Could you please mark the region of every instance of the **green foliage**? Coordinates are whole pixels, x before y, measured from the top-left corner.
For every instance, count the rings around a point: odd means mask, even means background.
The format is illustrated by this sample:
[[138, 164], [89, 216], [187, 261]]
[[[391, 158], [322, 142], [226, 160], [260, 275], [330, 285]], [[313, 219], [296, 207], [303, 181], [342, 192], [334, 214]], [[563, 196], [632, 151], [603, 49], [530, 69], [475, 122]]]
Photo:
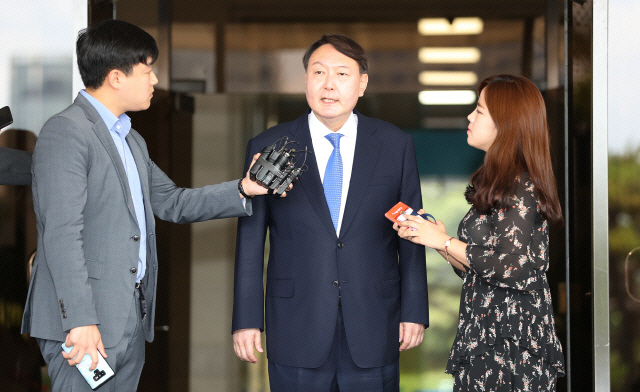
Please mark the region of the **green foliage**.
[[628, 295], [626, 283], [631, 282], [630, 290], [637, 290], [638, 283], [633, 283], [639, 271], [640, 266], [638, 262], [640, 251], [635, 251], [626, 269], [625, 264], [628, 254], [640, 246], [640, 149], [628, 151], [621, 155], [610, 154], [608, 164], [609, 177], [608, 181], [609, 207], [609, 273], [611, 298], [610, 303], [611, 367], [611, 391], [631, 391], [639, 380], [640, 356], [640, 336], [635, 328], [640, 322], [640, 304]]
[[[400, 365], [401, 392], [444, 391], [451, 391], [453, 383], [452, 376], [444, 373], [457, 327], [461, 285], [462, 281], [454, 272], [451, 267], [435, 250], [427, 249], [426, 258], [429, 292], [430, 326], [426, 331], [423, 343], [418, 347], [401, 354]], [[422, 179], [423, 204], [425, 211], [444, 222], [448, 235], [457, 236], [458, 224], [470, 208], [463, 195], [469, 179], [445, 177]]]
[[611, 155], [609, 159], [609, 179], [608, 183], [609, 189], [609, 195], [610, 211], [622, 210], [628, 213], [634, 213], [637, 215], [640, 211], [640, 149], [619, 156]]

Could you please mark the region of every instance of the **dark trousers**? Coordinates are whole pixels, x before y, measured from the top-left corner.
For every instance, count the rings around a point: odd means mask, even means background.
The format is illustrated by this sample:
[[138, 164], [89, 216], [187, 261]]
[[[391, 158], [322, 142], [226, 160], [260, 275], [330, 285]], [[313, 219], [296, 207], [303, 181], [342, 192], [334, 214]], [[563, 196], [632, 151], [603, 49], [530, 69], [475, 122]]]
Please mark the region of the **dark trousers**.
[[[97, 389], [101, 392], [136, 392], [145, 359], [145, 339], [142, 324], [140, 291], [134, 288], [134, 300], [129, 311], [129, 316], [122, 339], [115, 347], [105, 349], [107, 356], [106, 361], [115, 372], [115, 376]], [[69, 366], [68, 362], [62, 357], [62, 342], [37, 338], [43, 356], [48, 366], [48, 370], [52, 385], [52, 392], [92, 392], [88, 384], [75, 366]]]
[[325, 363], [320, 368], [303, 368], [280, 365], [269, 361], [269, 376], [271, 392], [399, 392], [399, 363], [373, 368], [360, 368], [353, 361], [348, 347], [341, 308], [338, 313], [336, 329], [330, 353]]

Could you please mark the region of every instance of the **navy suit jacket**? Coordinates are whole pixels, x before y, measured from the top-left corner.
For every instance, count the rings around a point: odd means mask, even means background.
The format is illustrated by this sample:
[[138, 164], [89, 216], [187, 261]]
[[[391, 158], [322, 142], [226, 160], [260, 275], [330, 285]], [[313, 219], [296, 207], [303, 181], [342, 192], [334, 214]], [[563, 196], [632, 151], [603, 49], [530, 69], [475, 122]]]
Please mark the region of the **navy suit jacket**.
[[[306, 161], [308, 168], [286, 198], [262, 197], [253, 199], [253, 216], [239, 218], [236, 252], [233, 320], [232, 331], [247, 328], [266, 328], [268, 358], [275, 363], [294, 367], [317, 368], [325, 362], [333, 340], [340, 296], [349, 349], [356, 364], [364, 368], [385, 366], [399, 359], [399, 322], [410, 322], [428, 325], [427, 285], [424, 247], [399, 238], [384, 213], [400, 200], [416, 209], [422, 207], [420, 185], [412, 137], [391, 124], [356, 113], [358, 117], [357, 137], [350, 186], [339, 236], [335, 233], [314, 154], [309, 154]], [[255, 153], [285, 136], [313, 150], [309, 127], [308, 112], [296, 120], [275, 126], [250, 140], [247, 149], [245, 172]], [[266, 303], [263, 294], [263, 273], [265, 241], [267, 230], [269, 234]]]

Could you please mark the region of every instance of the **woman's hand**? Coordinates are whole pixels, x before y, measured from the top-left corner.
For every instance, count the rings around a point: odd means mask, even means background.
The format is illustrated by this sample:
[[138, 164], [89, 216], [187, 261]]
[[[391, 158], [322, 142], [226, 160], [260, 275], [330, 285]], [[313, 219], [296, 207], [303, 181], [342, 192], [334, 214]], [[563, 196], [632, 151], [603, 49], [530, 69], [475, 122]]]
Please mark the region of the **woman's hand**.
[[[452, 239], [448, 248], [448, 254], [445, 254], [445, 244], [451, 238], [446, 232], [446, 228], [442, 221], [437, 220], [435, 224], [418, 216], [406, 215], [407, 220], [394, 224], [394, 228], [400, 237], [409, 241], [429, 247], [435, 250], [455, 268], [465, 273], [471, 267], [466, 259], [466, 250], [467, 244], [456, 239]], [[417, 214], [425, 214], [424, 210], [421, 209]]]
[[[437, 220], [435, 224], [418, 216], [409, 215], [405, 215], [407, 220], [394, 225], [394, 229], [398, 230], [398, 235], [402, 238], [418, 244], [421, 244], [437, 250], [443, 250], [445, 241], [450, 237], [446, 233], [446, 228], [442, 221]], [[425, 212], [421, 209], [418, 213], [421, 214]]]

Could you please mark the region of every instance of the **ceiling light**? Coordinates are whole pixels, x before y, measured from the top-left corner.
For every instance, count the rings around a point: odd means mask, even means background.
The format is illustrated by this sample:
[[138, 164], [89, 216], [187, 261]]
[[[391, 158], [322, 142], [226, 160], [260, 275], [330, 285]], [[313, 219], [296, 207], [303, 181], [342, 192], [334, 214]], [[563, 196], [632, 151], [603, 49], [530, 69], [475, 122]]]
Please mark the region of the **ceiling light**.
[[475, 63], [479, 62], [481, 56], [480, 49], [473, 47], [443, 47], [439, 48], [433, 47], [424, 47], [419, 50], [419, 60], [423, 63], [436, 63], [440, 64], [461, 63]]
[[419, 80], [422, 85], [445, 86], [471, 86], [476, 84], [478, 80], [477, 74], [475, 72], [467, 71], [422, 71], [419, 75]]
[[472, 90], [428, 90], [419, 92], [419, 100], [422, 105], [466, 105], [475, 103], [476, 99], [476, 93]]
[[448, 19], [444, 18], [423, 18], [418, 21], [418, 32], [422, 35], [469, 35], [482, 33], [483, 29], [483, 22], [481, 18], [473, 17], [465, 17], [461, 18], [456, 18], [450, 23]]

